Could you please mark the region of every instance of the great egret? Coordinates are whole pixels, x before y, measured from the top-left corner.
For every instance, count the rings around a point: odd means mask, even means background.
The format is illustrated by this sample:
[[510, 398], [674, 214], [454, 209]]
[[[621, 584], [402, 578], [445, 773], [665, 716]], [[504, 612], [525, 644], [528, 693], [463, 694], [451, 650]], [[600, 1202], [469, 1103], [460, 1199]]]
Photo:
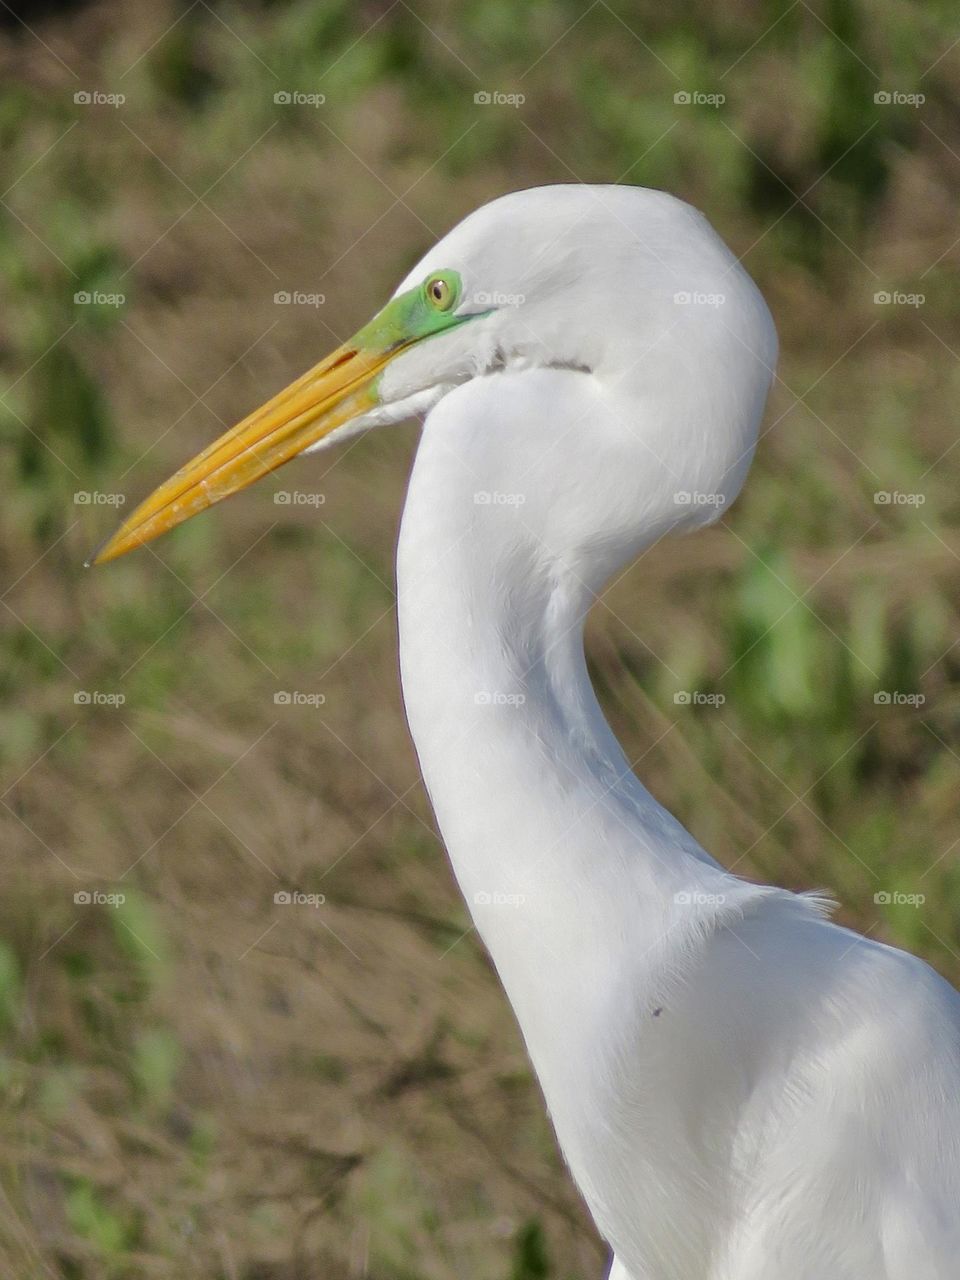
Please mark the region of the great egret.
[[636, 779], [602, 714], [586, 673], [581, 624], [608, 578], [665, 533], [706, 524], [738, 494], [750, 462], [776, 356], [776, 331], [758, 290], [700, 213], [661, 191], [569, 184], [511, 193], [475, 211], [425, 255], [383, 310], [350, 341], [198, 456], [144, 502], [98, 554], [103, 562], [143, 543], [306, 450], [418, 414], [425, 420], [404, 510], [397, 559], [402, 685], [423, 776], [460, 885], [518, 1018], [566, 1160], [602, 1235], [613, 1247], [615, 1280], [954, 1280], [960, 1273], [960, 996], [920, 960], [830, 923], [822, 900], [738, 879], [716, 863]]

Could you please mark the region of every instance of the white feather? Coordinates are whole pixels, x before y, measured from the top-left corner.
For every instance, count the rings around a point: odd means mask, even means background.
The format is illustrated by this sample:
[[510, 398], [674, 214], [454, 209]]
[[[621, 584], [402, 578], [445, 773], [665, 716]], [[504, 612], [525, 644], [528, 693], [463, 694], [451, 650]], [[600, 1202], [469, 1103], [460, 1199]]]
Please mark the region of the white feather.
[[[951, 1280], [960, 1270], [960, 997], [919, 960], [830, 924], [819, 900], [745, 882], [722, 869], [638, 782], [601, 713], [588, 679], [582, 648], [582, 619], [607, 578], [665, 533], [702, 524], [735, 498], [749, 466], [776, 353], [774, 326], [756, 288], [699, 214], [660, 192], [570, 186], [517, 193], [477, 211], [428, 253], [400, 289], [438, 268], [456, 269], [464, 280], [463, 310], [481, 310], [489, 297], [514, 299], [396, 359], [383, 377], [387, 405], [433, 390], [404, 514], [397, 559], [404, 697], [425, 780], [458, 879], [516, 1013], [566, 1159], [601, 1232], [616, 1252], [616, 1280]], [[683, 494], [718, 495], [713, 503], [684, 500]]]

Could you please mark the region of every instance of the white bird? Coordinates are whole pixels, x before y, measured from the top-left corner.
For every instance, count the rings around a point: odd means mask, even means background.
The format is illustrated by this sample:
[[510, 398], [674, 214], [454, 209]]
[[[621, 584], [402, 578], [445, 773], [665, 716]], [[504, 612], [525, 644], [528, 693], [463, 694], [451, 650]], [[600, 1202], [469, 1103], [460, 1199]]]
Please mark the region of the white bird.
[[565, 1158], [601, 1234], [613, 1249], [613, 1280], [955, 1280], [960, 1274], [960, 995], [919, 959], [830, 923], [823, 900], [745, 881], [725, 871], [637, 780], [603, 716], [588, 678], [582, 640], [584, 616], [607, 580], [665, 534], [704, 525], [737, 496], [750, 463], [776, 357], [776, 330], [758, 290], [700, 213], [661, 191], [571, 184], [510, 193], [472, 213], [423, 257], [386, 306], [356, 337], [201, 454], [136, 510], [98, 557], [111, 560], [303, 452], [360, 430], [422, 415], [423, 429], [404, 510], [397, 557], [401, 670], [405, 704], [427, 789], [456, 875], [516, 1014]]

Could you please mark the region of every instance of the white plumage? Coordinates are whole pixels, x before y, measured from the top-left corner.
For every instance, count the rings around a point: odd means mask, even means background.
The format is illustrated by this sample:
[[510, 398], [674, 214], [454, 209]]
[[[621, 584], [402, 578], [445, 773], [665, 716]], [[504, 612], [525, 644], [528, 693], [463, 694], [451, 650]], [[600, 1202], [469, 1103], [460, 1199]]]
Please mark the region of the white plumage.
[[639, 783], [602, 715], [586, 673], [582, 621], [604, 582], [662, 535], [704, 524], [736, 497], [748, 469], [776, 356], [775, 328], [756, 288], [701, 215], [666, 194], [634, 188], [565, 186], [514, 193], [476, 211], [432, 249], [397, 290], [400, 300], [436, 271], [456, 272], [461, 283], [450, 328], [400, 348], [378, 375], [376, 401], [302, 447], [335, 441], [350, 431], [426, 413], [402, 523], [397, 562], [403, 692], [422, 771], [455, 872], [518, 1019], [566, 1160], [601, 1233], [615, 1251], [614, 1280], [956, 1280], [960, 1263], [960, 996], [920, 960], [831, 924], [820, 900], [745, 882], [722, 869]]
[[[390, 373], [431, 357], [437, 380], [463, 356], [502, 371], [460, 382], [427, 416], [403, 517], [398, 562], [403, 689], [422, 769], [457, 876], [516, 1012], [567, 1161], [625, 1280], [949, 1280], [960, 1274], [960, 997], [924, 963], [829, 923], [817, 901], [746, 883], [722, 870], [637, 781], [602, 716], [587, 677], [582, 648], [582, 618], [607, 578], [668, 529], [700, 521], [718, 505], [677, 503], [677, 494], [736, 495], [749, 462], [776, 352], [772, 322], [752, 283], [700, 216], [664, 194], [627, 189], [561, 187], [516, 194], [478, 211], [434, 249], [412, 275], [451, 264], [491, 293], [525, 293], [525, 301], [399, 359]], [[723, 296], [720, 305], [681, 300], [683, 294]]]

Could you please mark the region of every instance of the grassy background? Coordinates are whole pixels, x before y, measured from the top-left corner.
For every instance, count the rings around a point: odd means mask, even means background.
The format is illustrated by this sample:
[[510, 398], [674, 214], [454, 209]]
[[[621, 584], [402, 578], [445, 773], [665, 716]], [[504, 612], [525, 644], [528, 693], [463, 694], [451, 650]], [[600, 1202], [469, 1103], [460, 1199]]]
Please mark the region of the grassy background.
[[[0, 133], [5, 161], [0, 224], [0, 568], [0, 850], [0, 1272], [5, 1277], [146, 1277], [572, 1280], [599, 1275], [603, 1253], [564, 1173], [517, 1033], [436, 840], [403, 723], [396, 674], [392, 548], [415, 431], [408, 427], [299, 463], [151, 549], [92, 575], [79, 566], [128, 503], [367, 318], [431, 241], [477, 204], [510, 188], [556, 181], [625, 181], [667, 187], [703, 207], [764, 289], [780, 327], [784, 355], [762, 445], [743, 500], [709, 533], [656, 548], [603, 598], [589, 624], [593, 673], [617, 732], [651, 788], [727, 866], [794, 887], [829, 887], [845, 922], [911, 948], [960, 981], [960, 867], [957, 834], [960, 531], [957, 526], [959, 51], [954, 5], [851, 2], [509, 3], [505, 0], [136, 4], [101, 2], [0, 9]], [[317, 508], [274, 503], [294, 487], [324, 496]], [[275, 904], [275, 892], [324, 894], [323, 906]], [[323, 294], [322, 305], [277, 305], [279, 291]], [[476, 103], [477, 92], [524, 95], [520, 106]], [[292, 93], [325, 95], [322, 106], [274, 101]], [[875, 94], [923, 94], [923, 103], [875, 101]], [[75, 101], [75, 94], [125, 95], [122, 103]], [[674, 100], [693, 92], [725, 96], [721, 104]], [[896, 291], [923, 303], [874, 301]], [[291, 690], [320, 698], [277, 704]]]

